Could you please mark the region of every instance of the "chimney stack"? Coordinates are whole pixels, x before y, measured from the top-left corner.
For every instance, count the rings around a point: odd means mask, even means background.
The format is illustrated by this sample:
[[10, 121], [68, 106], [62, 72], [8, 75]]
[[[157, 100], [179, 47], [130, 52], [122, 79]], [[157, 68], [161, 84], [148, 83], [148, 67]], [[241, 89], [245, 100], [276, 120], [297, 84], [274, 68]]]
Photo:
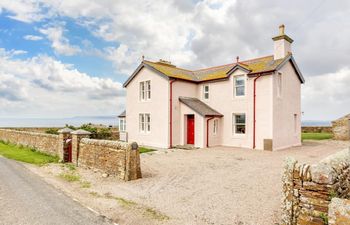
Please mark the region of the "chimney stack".
[[274, 42], [274, 60], [277, 60], [285, 57], [289, 54], [291, 53], [291, 45], [293, 41], [289, 36], [285, 34], [285, 27], [283, 24], [279, 26], [279, 35], [275, 37], [272, 38]]

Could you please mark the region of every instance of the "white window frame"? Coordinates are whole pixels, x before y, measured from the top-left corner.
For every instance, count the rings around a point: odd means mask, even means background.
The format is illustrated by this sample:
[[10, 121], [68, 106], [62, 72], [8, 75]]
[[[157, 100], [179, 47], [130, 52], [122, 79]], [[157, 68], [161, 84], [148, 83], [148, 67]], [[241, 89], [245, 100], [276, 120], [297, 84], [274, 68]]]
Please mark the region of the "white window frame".
[[218, 119], [214, 119], [213, 122], [213, 134], [216, 135], [217, 135], [219, 126], [219, 120]]
[[[235, 78], [233, 80], [234, 84], [234, 97], [245, 97], [246, 95], [246, 76], [244, 75], [237, 75], [233, 77]], [[244, 91], [244, 94], [242, 95], [237, 95], [237, 88], [239, 87], [243, 87]], [[237, 82], [237, 78], [239, 78], [242, 77], [243, 79], [243, 83], [244, 81], [243, 85], [237, 85], [236, 80]]]
[[[209, 100], [210, 96], [210, 92], [209, 94], [210, 90], [210, 88], [209, 84], [205, 84], [207, 85], [203, 85], [203, 99], [205, 100]], [[208, 90], [206, 92], [206, 86]], [[206, 99], [206, 93], [208, 97]]]
[[140, 82], [139, 89], [140, 97], [140, 101], [146, 101], [151, 100], [151, 81], [149, 80], [145, 81]]
[[280, 99], [282, 96], [282, 92], [283, 84], [282, 73], [278, 72], [277, 75], [277, 95]]
[[119, 131], [122, 132], [126, 132], [126, 118], [119, 118]]
[[[232, 129], [233, 129], [232, 131], [233, 135], [238, 135], [242, 136], [246, 135], [247, 131], [247, 120], [246, 113], [233, 113], [232, 116]], [[241, 116], [239, 115], [243, 115], [245, 116], [245, 120], [244, 123], [236, 123], [236, 116]], [[244, 133], [237, 133], [236, 130], [237, 125], [244, 125]]]
[[150, 133], [151, 131], [151, 117], [150, 113], [140, 113], [139, 116], [139, 129], [140, 133]]

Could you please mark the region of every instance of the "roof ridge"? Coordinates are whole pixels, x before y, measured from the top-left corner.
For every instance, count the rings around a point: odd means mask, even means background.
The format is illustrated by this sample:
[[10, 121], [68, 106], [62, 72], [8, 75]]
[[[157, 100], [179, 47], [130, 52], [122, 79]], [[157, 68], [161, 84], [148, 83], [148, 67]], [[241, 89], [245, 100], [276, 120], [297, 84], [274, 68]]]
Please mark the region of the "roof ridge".
[[189, 72], [193, 72], [192, 73], [194, 72], [191, 70], [186, 69], [179, 67], [175, 66], [175, 68], [173, 64], [172, 66], [170, 65], [162, 64], [155, 62], [154, 62], [147, 60], [143, 60], [143, 62], [155, 64], [162, 66], [168, 67], [170, 68], [174, 68], [182, 70]]
[[253, 61], [265, 58], [273, 57], [273, 55], [268, 55], [266, 56], [260, 57], [247, 60], [241, 61], [240, 62], [240, 63], [244, 63]]
[[221, 65], [217, 66], [214, 66], [206, 68], [195, 70], [193, 72], [203, 71], [206, 70], [213, 69], [221, 67], [223, 67], [227, 66], [232, 65], [232, 66], [236, 64], [237, 63], [230, 63], [228, 64]]

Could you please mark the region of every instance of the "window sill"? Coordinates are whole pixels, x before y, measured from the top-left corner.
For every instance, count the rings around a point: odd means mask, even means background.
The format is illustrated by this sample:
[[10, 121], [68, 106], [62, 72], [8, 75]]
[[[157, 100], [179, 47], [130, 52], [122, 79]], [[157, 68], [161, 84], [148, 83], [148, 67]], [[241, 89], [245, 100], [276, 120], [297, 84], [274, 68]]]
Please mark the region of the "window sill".
[[232, 138], [235, 139], [242, 139], [246, 138], [246, 134], [232, 134]]

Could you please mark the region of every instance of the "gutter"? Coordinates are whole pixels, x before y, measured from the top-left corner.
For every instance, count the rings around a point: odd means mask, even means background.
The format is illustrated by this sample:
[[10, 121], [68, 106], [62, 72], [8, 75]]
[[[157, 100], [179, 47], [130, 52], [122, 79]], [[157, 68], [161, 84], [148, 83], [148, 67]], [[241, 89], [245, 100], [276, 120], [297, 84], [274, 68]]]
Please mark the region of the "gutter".
[[209, 121], [215, 118], [216, 117], [210, 117], [207, 121], [207, 125], [206, 129], [207, 127], [206, 133], [207, 139], [206, 143], [206, 147], [209, 147]]
[[173, 111], [172, 107], [173, 103], [173, 86], [172, 84], [177, 80], [172, 80], [169, 82], [170, 86], [170, 97], [169, 102], [170, 108], [169, 129], [170, 129], [169, 131], [170, 135], [169, 133], [170, 139], [169, 148], [172, 148], [173, 146], [172, 134], [173, 132], [173, 121], [172, 123], [173, 118], [173, 114], [172, 110]]

